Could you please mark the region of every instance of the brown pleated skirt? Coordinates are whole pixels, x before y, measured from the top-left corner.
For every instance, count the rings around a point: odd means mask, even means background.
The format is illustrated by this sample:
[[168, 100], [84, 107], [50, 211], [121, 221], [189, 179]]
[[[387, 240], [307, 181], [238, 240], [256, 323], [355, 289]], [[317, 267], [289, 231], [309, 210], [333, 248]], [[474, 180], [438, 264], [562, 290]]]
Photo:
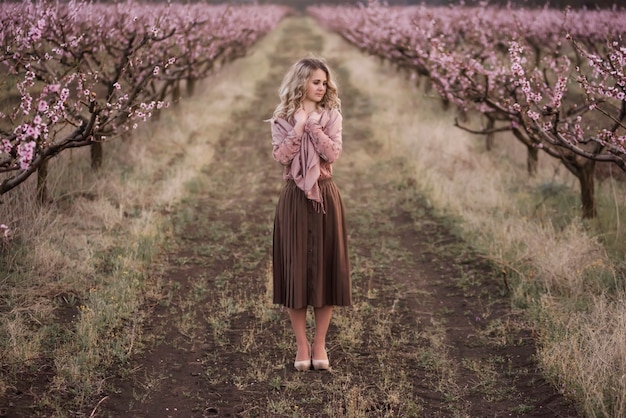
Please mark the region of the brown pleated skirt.
[[311, 202], [293, 181], [288, 181], [281, 192], [275, 215], [273, 241], [273, 302], [289, 308], [299, 309], [307, 306], [320, 307], [329, 305], [340, 306], [351, 305], [351, 283], [344, 209], [340, 193], [331, 178], [318, 181], [326, 213], [318, 213]]

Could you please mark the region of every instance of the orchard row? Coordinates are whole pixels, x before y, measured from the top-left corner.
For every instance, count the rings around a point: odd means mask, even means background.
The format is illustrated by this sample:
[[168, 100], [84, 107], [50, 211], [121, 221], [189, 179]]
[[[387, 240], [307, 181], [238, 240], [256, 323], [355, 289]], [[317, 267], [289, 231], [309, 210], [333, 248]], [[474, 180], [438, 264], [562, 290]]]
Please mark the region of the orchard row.
[[85, 146], [92, 146], [92, 166], [100, 165], [103, 142], [119, 137], [180, 97], [180, 88], [183, 81], [190, 94], [196, 81], [205, 77], [218, 65], [242, 56], [255, 41], [272, 29], [290, 10], [279, 6], [241, 6], [165, 3], [140, 4], [135, 2], [97, 3], [79, 0], [68, 2], [0, 3], [0, 128], [0, 196], [22, 183], [32, 174], [39, 171], [41, 197], [45, 199], [45, 169], [49, 159], [67, 149]]
[[[509, 131], [528, 148], [528, 172], [534, 173], [539, 149], [560, 161], [579, 179], [584, 217], [595, 217], [594, 176], [597, 162], [609, 163], [626, 171], [626, 78], [625, 74], [626, 62], [626, 11], [617, 9], [604, 11], [539, 9], [514, 9], [485, 6], [481, 7], [389, 7], [373, 2], [366, 7], [328, 6], [309, 7], [309, 14], [365, 51], [388, 60], [419, 78], [427, 78], [446, 104], [456, 104], [460, 116], [455, 123], [460, 128], [479, 134], [486, 134], [491, 141], [495, 132]], [[477, 129], [464, 122], [468, 114], [480, 113], [487, 122]]]

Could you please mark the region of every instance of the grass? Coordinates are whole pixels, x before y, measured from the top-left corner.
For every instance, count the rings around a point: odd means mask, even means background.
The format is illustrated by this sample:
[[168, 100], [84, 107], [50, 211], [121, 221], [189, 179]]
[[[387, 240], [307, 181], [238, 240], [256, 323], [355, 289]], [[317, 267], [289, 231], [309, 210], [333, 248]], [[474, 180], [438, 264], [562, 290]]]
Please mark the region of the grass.
[[[293, 340], [286, 318], [271, 302], [271, 271], [268, 258], [274, 200], [260, 199], [267, 193], [278, 194], [280, 183], [267, 185], [270, 170], [278, 176], [278, 168], [268, 164], [268, 155], [258, 152], [257, 138], [258, 102], [253, 102], [249, 109], [236, 117], [240, 123], [224, 134], [231, 144], [230, 157], [206, 171], [206, 183], [186, 204], [195, 210], [180, 210], [174, 214], [182, 241], [179, 245], [203, 271], [202, 278], [189, 266], [190, 276], [197, 287], [183, 285], [172, 298], [173, 327], [190, 338], [173, 340], [170, 345], [183, 354], [191, 344], [204, 348], [200, 357], [204, 381], [193, 386], [198, 402], [243, 416], [315, 416], [321, 412], [333, 417], [390, 416], [419, 416], [424, 410], [421, 400], [415, 396], [417, 376], [421, 369], [414, 367], [419, 355], [414, 346], [420, 338], [436, 344], [431, 353], [434, 364], [432, 390], [439, 390], [448, 398], [454, 400], [460, 397], [460, 390], [454, 383], [454, 369], [443, 339], [446, 326], [436, 323], [425, 332], [434, 332], [431, 339], [414, 328], [420, 326], [405, 303], [406, 296], [402, 284], [383, 278], [406, 273], [393, 271], [390, 265], [407, 266], [412, 262], [411, 252], [405, 249], [393, 232], [390, 209], [395, 203], [382, 198], [381, 191], [389, 184], [397, 184], [396, 174], [388, 170], [381, 171], [380, 182], [376, 181], [372, 201], [362, 202], [368, 210], [355, 209], [351, 220], [362, 227], [358, 236], [352, 236], [354, 247], [369, 254], [357, 254], [355, 266], [355, 291], [362, 295], [351, 309], [336, 309], [329, 351], [337, 372], [296, 374], [285, 366], [292, 362]], [[344, 160], [344, 164], [362, 175], [367, 162], [358, 156]], [[169, 395], [162, 393], [146, 400], [147, 405]], [[234, 170], [244, 156], [248, 170]], [[294, 22], [282, 29], [287, 32], [302, 27]], [[265, 97], [268, 87], [259, 86], [258, 97]], [[450, 405], [449, 410], [462, 411], [462, 407]], [[199, 392], [198, 387], [208, 387], [206, 395]], [[261, 189], [258, 194], [241, 192]], [[255, 211], [246, 210], [253, 201]], [[349, 190], [351, 182], [341, 181]], [[199, 328], [189, 330], [191, 324], [196, 324]], [[410, 325], [402, 325], [408, 316]]]
[[[119, 235], [124, 216], [105, 199], [77, 199], [76, 204], [64, 211], [57, 208], [26, 204], [27, 194], [9, 196], [9, 202], [3, 209], [19, 207], [29, 208], [18, 215], [6, 214], [2, 217], [10, 222], [17, 235], [10, 249], [21, 256], [4, 258], [2, 270], [9, 273], [2, 283], [3, 305], [1, 332], [8, 337], [1, 348], [7, 366], [5, 378], [10, 381], [24, 381], [20, 384], [34, 384], [39, 378], [48, 381], [51, 389], [40, 402], [53, 409], [71, 397], [79, 407], [102, 385], [102, 369], [125, 359], [131, 354], [139, 331], [136, 325], [140, 313], [136, 311], [143, 301], [138, 295], [144, 292], [149, 298], [151, 282], [148, 268], [165, 235], [155, 230], [148, 213], [128, 223], [124, 239]], [[28, 368], [45, 368], [49, 373], [31, 375]], [[70, 170], [69, 175], [81, 177], [78, 170]], [[26, 186], [24, 192], [33, 191]], [[8, 390], [24, 390], [13, 387]]]
[[[485, 152], [482, 139], [451, 128], [455, 112], [443, 110], [438, 98], [416, 86], [413, 80], [404, 79], [388, 64], [381, 65], [373, 59], [363, 57], [350, 67], [353, 78], [366, 85], [376, 106], [372, 122], [374, 136], [383, 139], [389, 152], [412, 156], [411, 177], [437, 212], [455, 220], [461, 235], [501, 268], [510, 287], [514, 306], [524, 310], [539, 336], [538, 359], [554, 385], [565, 385], [565, 394], [578, 402], [585, 416], [622, 416], [626, 413], [624, 383], [626, 341], [623, 336], [626, 295], [624, 289], [626, 242], [621, 238], [624, 228], [623, 221], [626, 205], [626, 185], [611, 178], [598, 183], [597, 192], [599, 212], [597, 219], [581, 221], [576, 179], [547, 155], [540, 155], [540, 170], [536, 177], [530, 179], [525, 171], [525, 149], [505, 134], [497, 138], [495, 150]], [[405, 92], [391, 96], [386, 91]]]
[[[24, 400], [32, 410], [56, 410], [61, 417], [88, 404], [101, 392], [109, 368], [124, 363], [143, 346], [142, 325], [145, 305], [160, 301], [167, 304], [167, 295], [161, 295], [159, 255], [177, 227], [168, 218], [169, 213], [180, 204], [186, 195], [202, 186], [196, 179], [200, 171], [213, 161], [216, 139], [226, 122], [224, 109], [237, 109], [237, 101], [249, 95], [248, 91], [255, 80], [249, 70], [234, 62], [228, 70], [217, 74], [192, 98], [162, 113], [160, 120], [150, 122], [133, 133], [132, 140], [122, 140], [105, 144], [105, 164], [99, 172], [90, 170], [88, 149], [71, 150], [51, 162], [49, 184], [53, 204], [42, 207], [35, 202], [34, 183], [30, 181], [2, 198], [5, 204], [0, 205], [0, 219], [11, 227], [13, 237], [2, 249], [0, 288], [0, 360], [2, 364], [0, 397], [25, 390], [32, 384], [48, 387], [42, 395]], [[230, 70], [238, 72], [249, 80], [236, 86], [218, 84]], [[198, 106], [197, 100], [209, 103]]]
[[[394, 72], [301, 19], [282, 26], [251, 56], [213, 77], [199, 105], [193, 97], [136, 133], [132, 141], [113, 143], [106, 148], [108, 158], [101, 173], [91, 173], [85, 153], [77, 150], [53, 164], [55, 207], [36, 207], [31, 184], [10, 195], [10, 204], [0, 206], [1, 216], [17, 234], [1, 260], [9, 274], [0, 281], [1, 396], [21, 389], [19, 380], [47, 379], [49, 390], [35, 400], [35, 407], [61, 416], [96, 403], [104, 388], [111, 390], [108, 371], [123, 363], [131, 369], [123, 373], [133, 382], [130, 406], [152, 405], [169, 396], [170, 382], [191, 375], [179, 370], [192, 361], [200, 383], [183, 390], [186, 405], [202, 404], [211, 412], [237, 404], [241, 416], [314, 416], [320, 412], [329, 417], [471, 416], [470, 396], [492, 403], [517, 396], [513, 386], [501, 387], [501, 375], [512, 381], [524, 378], [530, 371], [513, 367], [509, 357], [494, 355], [483, 358], [462, 357], [446, 338], [455, 318], [473, 318], [477, 325], [463, 348], [502, 349], [523, 344], [518, 331], [536, 331], [540, 337], [538, 357], [544, 370], [567, 397], [578, 399], [586, 416], [624, 415], [625, 325], [618, 240], [623, 193], [618, 183], [604, 182], [598, 194], [612, 205], [601, 205], [600, 221], [577, 222], [574, 181], [547, 161], [535, 180], [525, 177], [523, 156], [513, 142], [503, 139], [491, 154], [483, 151], [480, 140], [452, 128], [452, 114], [442, 111], [438, 101]], [[244, 139], [256, 140], [261, 102], [278, 83], [278, 64], [290, 65], [302, 31], [308, 49], [320, 48], [321, 55], [335, 58], [345, 98], [346, 132], [353, 132], [351, 149], [337, 165], [336, 179], [349, 198], [355, 306], [335, 311], [329, 340], [334, 372], [298, 374], [287, 369], [295, 349], [286, 316], [271, 303], [271, 268], [268, 258], [272, 208], [280, 187], [266, 182], [269, 157]], [[447, 234], [415, 251], [401, 235], [433, 231], [435, 221], [421, 215], [429, 208], [436, 208], [447, 224], [480, 250], [483, 258], [498, 265], [516, 308], [525, 310], [527, 319], [494, 317], [496, 295], [480, 293], [491, 279], [483, 271], [459, 267], [472, 255], [467, 245], [451, 242]], [[164, 341], [179, 353], [170, 369], [153, 371], [133, 363], [133, 358]], [[442, 285], [448, 297], [462, 296], [471, 302], [463, 313], [432, 301], [438, 296], [416, 267], [419, 260], [440, 268], [432, 285]], [[151, 306], [164, 314], [154, 319], [171, 328], [172, 334], [143, 331]], [[533, 409], [527, 399], [520, 399], [511, 412], [523, 414]], [[166, 268], [190, 279], [167, 282]], [[279, 48], [266, 49], [286, 35], [292, 42]], [[460, 384], [463, 374], [472, 376], [471, 385]], [[163, 260], [164, 247], [178, 256]], [[219, 158], [227, 148], [236, 158]], [[409, 214], [405, 225], [396, 219]], [[439, 397], [432, 402], [424, 394]]]

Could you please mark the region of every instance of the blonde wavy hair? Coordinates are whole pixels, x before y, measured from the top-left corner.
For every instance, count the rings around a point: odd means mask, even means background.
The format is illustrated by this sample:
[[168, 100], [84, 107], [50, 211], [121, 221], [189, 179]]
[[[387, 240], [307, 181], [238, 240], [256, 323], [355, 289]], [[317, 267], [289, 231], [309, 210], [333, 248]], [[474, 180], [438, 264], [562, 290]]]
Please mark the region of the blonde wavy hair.
[[287, 119], [291, 119], [304, 100], [306, 93], [307, 82], [315, 70], [320, 69], [324, 71], [327, 77], [327, 90], [320, 103], [320, 106], [325, 109], [337, 109], [341, 112], [341, 101], [338, 96], [337, 88], [331, 70], [324, 60], [320, 58], [311, 57], [302, 59], [295, 63], [285, 75], [279, 89], [280, 102], [274, 111], [272, 119], [280, 118]]

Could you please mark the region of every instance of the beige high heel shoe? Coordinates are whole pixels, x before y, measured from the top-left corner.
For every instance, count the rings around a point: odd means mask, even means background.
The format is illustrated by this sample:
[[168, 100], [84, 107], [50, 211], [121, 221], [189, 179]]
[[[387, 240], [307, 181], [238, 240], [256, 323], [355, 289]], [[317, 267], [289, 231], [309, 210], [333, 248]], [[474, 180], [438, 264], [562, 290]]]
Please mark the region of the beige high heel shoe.
[[324, 348], [325, 353], [327, 358], [325, 359], [317, 360], [313, 358], [312, 361], [313, 368], [316, 370], [329, 370], [330, 368], [328, 356], [326, 349]]
[[306, 371], [310, 370], [311, 366], [311, 356], [310, 358], [311, 352], [311, 348], [309, 344], [309, 358], [305, 360], [298, 360], [294, 361], [294, 368], [299, 371]]

